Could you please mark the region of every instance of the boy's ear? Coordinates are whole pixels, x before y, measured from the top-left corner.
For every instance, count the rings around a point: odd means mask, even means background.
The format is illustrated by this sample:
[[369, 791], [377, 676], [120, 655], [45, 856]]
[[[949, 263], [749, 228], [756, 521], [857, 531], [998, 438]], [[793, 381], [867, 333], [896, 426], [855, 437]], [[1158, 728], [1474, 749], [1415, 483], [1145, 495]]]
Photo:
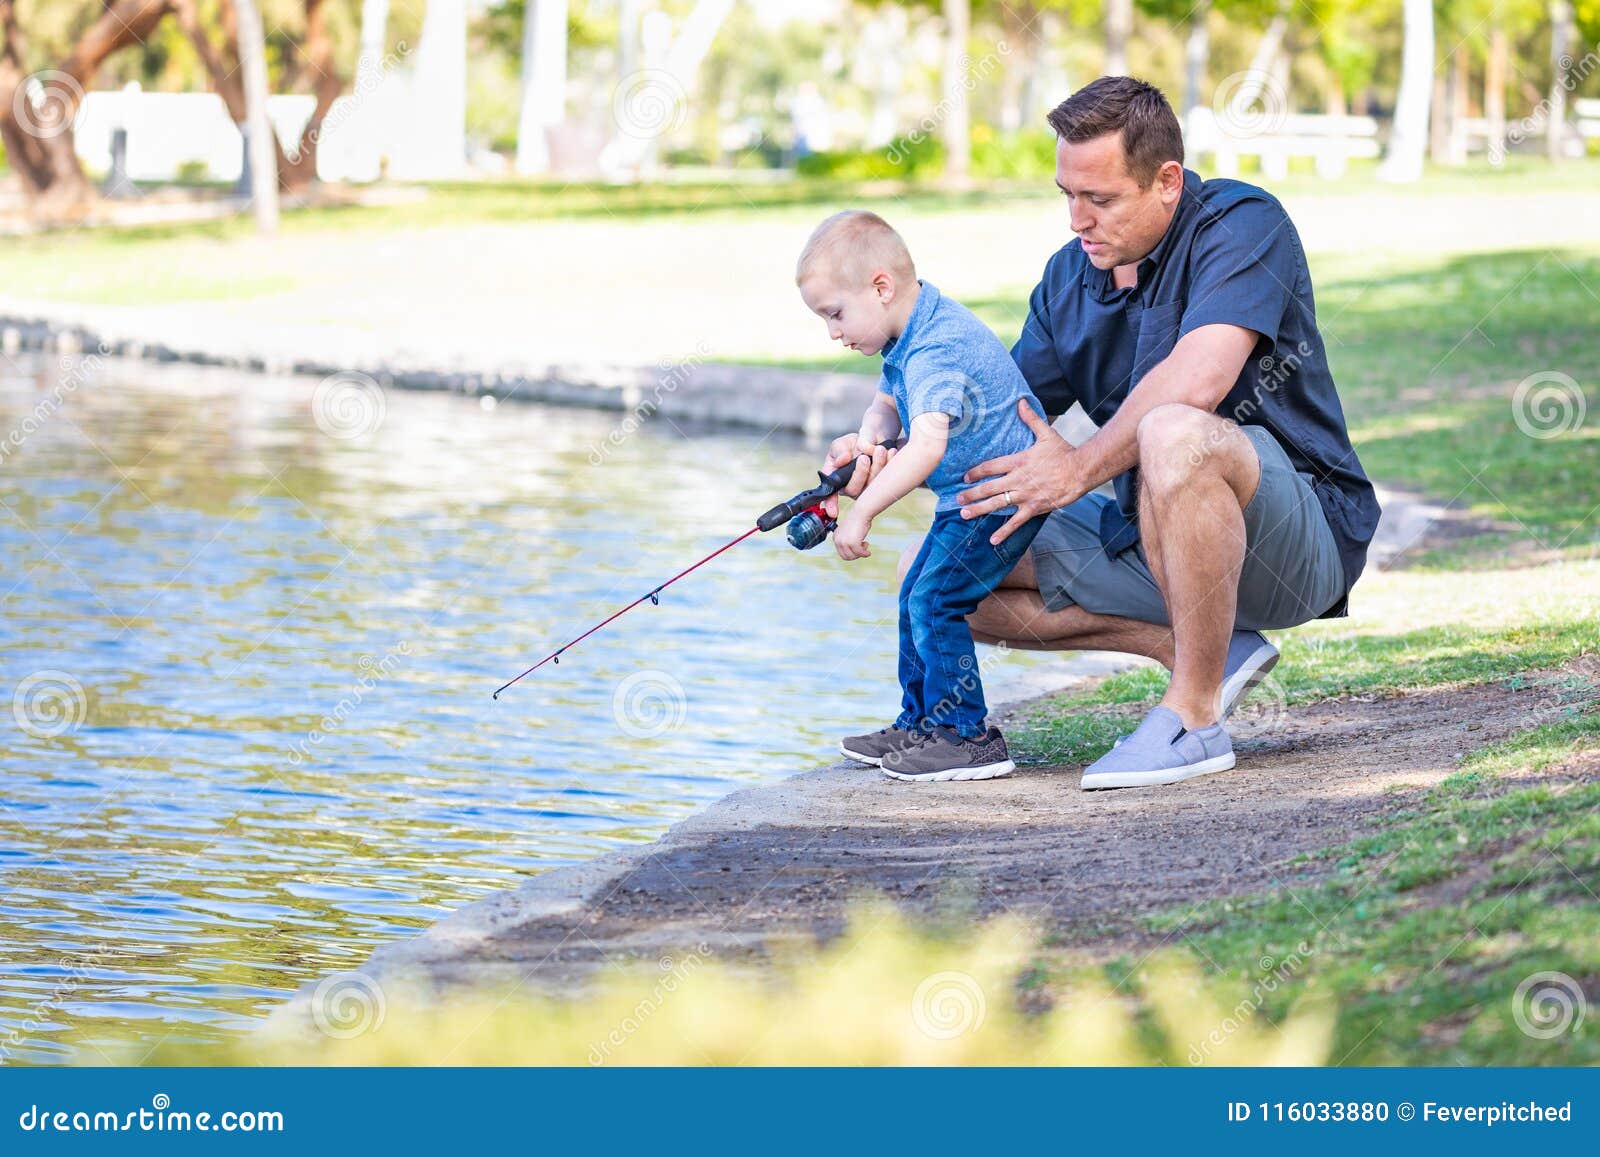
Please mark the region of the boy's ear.
[[881, 302], [886, 305], [892, 302], [896, 291], [896, 287], [892, 274], [885, 270], [880, 269], [874, 273], [871, 283]]

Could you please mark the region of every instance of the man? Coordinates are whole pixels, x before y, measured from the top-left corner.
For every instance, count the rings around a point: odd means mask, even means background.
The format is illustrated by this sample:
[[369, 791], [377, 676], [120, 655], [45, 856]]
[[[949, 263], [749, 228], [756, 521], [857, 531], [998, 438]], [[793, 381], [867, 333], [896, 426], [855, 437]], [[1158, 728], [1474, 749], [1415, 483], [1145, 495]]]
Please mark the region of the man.
[[[1130, 77], [1104, 77], [1074, 94], [1047, 117], [1057, 136], [1056, 175], [1076, 238], [1052, 256], [1030, 300], [1029, 316], [1012, 355], [1052, 420], [1078, 401], [1100, 429], [1075, 449], [1024, 404], [1018, 409], [1037, 439], [1031, 448], [974, 467], [959, 501], [969, 519], [1015, 504], [1016, 514], [992, 536], [996, 545], [1032, 516], [1051, 512], [1028, 554], [968, 620], [979, 639], [1038, 649], [1112, 650], [1155, 658], [1173, 673], [1166, 693], [1136, 729], [1084, 772], [1084, 789], [1166, 784], [1235, 765], [1226, 716], [1277, 661], [1278, 653], [1259, 633], [1344, 614], [1380, 514], [1376, 497], [1352, 448], [1316, 321], [1309, 270], [1296, 231], [1278, 202], [1260, 188], [1232, 180], [1205, 181], [1183, 167], [1182, 130], [1161, 91]], [[847, 494], [859, 493], [888, 456], [845, 435], [831, 446], [827, 463], [863, 457]], [[1093, 492], [1110, 481], [1115, 497]]]

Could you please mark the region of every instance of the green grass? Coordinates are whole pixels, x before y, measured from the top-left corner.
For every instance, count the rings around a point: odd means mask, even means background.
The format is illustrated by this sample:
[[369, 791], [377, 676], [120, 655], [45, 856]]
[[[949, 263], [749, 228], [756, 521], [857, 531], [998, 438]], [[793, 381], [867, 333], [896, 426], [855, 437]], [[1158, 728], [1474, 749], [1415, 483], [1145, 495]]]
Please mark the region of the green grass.
[[[1301, 964], [1264, 1003], [1260, 1013], [1269, 1024], [1284, 1016], [1295, 1001], [1315, 995], [1340, 1009], [1329, 1061], [1336, 1064], [1600, 1064], [1600, 1037], [1591, 1030], [1536, 1036], [1520, 1030], [1512, 1007], [1520, 985], [1538, 973], [1561, 973], [1592, 998], [1600, 973], [1600, 783], [1593, 778], [1600, 741], [1600, 716], [1591, 700], [1560, 719], [1468, 756], [1461, 772], [1387, 818], [1380, 831], [1314, 857], [1333, 874], [1321, 882], [1161, 914], [1148, 921], [1154, 933], [1179, 934], [1216, 976], [1250, 976], [1259, 958], [1296, 955]], [[1496, 773], [1551, 767], [1585, 759], [1590, 777], [1520, 786]], [[1535, 1000], [1525, 994], [1518, 1003], [1536, 1030]]]

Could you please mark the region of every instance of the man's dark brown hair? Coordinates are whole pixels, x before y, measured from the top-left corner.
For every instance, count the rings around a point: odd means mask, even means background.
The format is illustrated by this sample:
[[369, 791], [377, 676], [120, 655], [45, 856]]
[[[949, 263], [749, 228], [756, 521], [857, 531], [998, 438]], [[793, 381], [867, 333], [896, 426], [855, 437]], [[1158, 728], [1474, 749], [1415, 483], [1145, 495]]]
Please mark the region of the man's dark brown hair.
[[1162, 91], [1150, 84], [1127, 76], [1106, 76], [1089, 83], [1047, 114], [1047, 121], [1061, 139], [1077, 144], [1119, 131], [1129, 172], [1142, 188], [1148, 188], [1165, 161], [1184, 162], [1184, 149], [1181, 129], [1177, 118]]

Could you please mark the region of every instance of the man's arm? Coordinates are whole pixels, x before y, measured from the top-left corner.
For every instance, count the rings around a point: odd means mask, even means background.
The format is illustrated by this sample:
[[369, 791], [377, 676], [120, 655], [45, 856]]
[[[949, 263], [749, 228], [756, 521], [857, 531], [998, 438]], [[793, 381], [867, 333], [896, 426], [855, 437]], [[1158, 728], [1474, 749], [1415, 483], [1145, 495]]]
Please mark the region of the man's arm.
[[1057, 435], [1042, 433], [1038, 420], [1024, 413], [1040, 441], [1026, 452], [982, 464], [968, 473], [968, 479], [991, 479], [961, 494], [965, 516], [976, 517], [1002, 507], [1007, 489], [1018, 502], [1019, 511], [991, 540], [998, 544], [1028, 518], [1061, 507], [1137, 463], [1135, 434], [1139, 420], [1158, 404], [1176, 402], [1213, 412], [1237, 380], [1258, 339], [1275, 340], [1303, 267], [1293, 227], [1280, 205], [1269, 198], [1251, 198], [1236, 203], [1198, 232], [1189, 254], [1193, 272], [1178, 341], [1171, 353], [1136, 384], [1109, 423], [1076, 452]]
[[1018, 410], [1038, 438], [1030, 450], [985, 462], [967, 472], [966, 481], [988, 480], [965, 491], [959, 496], [965, 518], [980, 517], [1008, 505], [1007, 493], [1019, 509], [990, 539], [997, 545], [1033, 516], [1063, 507], [1137, 463], [1136, 430], [1141, 417], [1160, 404], [1181, 403], [1211, 412], [1221, 403], [1238, 378], [1260, 335], [1254, 331], [1229, 324], [1210, 324], [1185, 334], [1166, 358], [1148, 371], [1127, 397], [1111, 420], [1076, 450], [1023, 401]]

